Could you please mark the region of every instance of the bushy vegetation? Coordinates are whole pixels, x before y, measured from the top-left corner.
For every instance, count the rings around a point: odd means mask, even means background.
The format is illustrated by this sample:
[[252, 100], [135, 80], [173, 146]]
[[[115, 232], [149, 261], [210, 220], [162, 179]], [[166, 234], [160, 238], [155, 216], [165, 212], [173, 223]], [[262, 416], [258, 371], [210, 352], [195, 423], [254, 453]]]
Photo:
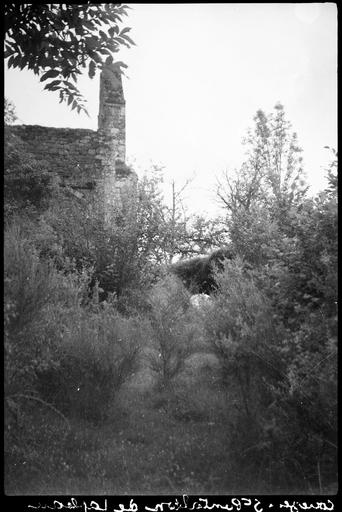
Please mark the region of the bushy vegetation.
[[261, 112], [257, 112], [255, 134], [247, 140], [248, 158], [235, 180], [226, 181], [227, 187], [220, 196], [226, 208], [232, 248], [237, 256], [232, 262], [227, 261], [224, 272], [217, 273], [218, 292], [207, 318], [208, 335], [219, 358], [226, 383], [237, 388], [240, 398], [240, 410], [236, 425], [231, 432], [231, 446], [239, 464], [262, 482], [274, 489], [293, 488], [301, 481], [310, 489], [317, 488], [321, 491], [324, 485], [336, 479], [337, 409], [337, 193], [337, 154], [333, 151], [333, 160], [328, 173], [328, 188], [313, 198], [308, 197], [295, 134], [291, 135], [281, 106], [277, 104], [274, 115], [266, 116]]
[[180, 281], [170, 276], [154, 286], [150, 294], [149, 302], [150, 304], [150, 317], [153, 333], [153, 350], [150, 354], [149, 358], [152, 369], [157, 372], [159, 379], [159, 384], [162, 389], [167, 389], [174, 384], [175, 379], [177, 378], [184, 368], [186, 358], [193, 352], [196, 347], [194, 347], [193, 339], [196, 333], [195, 327], [192, 323], [187, 312], [189, 305], [189, 294]]
[[52, 404], [65, 413], [81, 412], [85, 416], [101, 417], [111, 404], [114, 395], [134, 368], [140, 343], [140, 335], [135, 318], [125, 319], [109, 304], [100, 305], [96, 296], [88, 298], [88, 273], [64, 273], [57, 270], [51, 261], [40, 258], [31, 241], [27, 239], [17, 224], [8, 228], [5, 239], [5, 308], [6, 391], [11, 399], [24, 392], [33, 398], [37, 396]]
[[237, 399], [236, 406], [238, 413], [230, 429], [230, 454], [234, 458], [243, 478], [258, 485], [260, 489], [270, 489], [280, 492], [289, 489], [303, 489], [303, 485], [309, 489], [319, 489], [336, 478], [333, 474], [336, 470], [337, 416], [336, 375], [337, 337], [331, 332], [331, 324], [337, 320], [322, 318], [321, 310], [310, 313], [298, 327], [286, 327], [287, 321], [280, 313], [278, 302], [272, 301], [273, 290], [264, 285], [264, 277], [257, 272], [246, 271], [242, 260], [238, 259], [227, 263], [224, 272], [217, 275], [219, 290], [210, 308], [206, 309], [206, 327], [208, 338], [221, 364], [221, 376], [223, 385], [236, 392]]
[[[226, 175], [219, 192], [226, 216], [218, 231], [213, 229], [214, 221], [186, 215], [164, 203], [158, 170], [140, 180], [136, 202], [113, 214], [113, 225], [106, 223], [98, 201], [76, 201], [12, 139], [6, 140], [5, 199], [5, 427], [6, 485], [10, 492], [150, 493], [283, 492], [333, 492], [336, 483], [337, 349], [337, 154], [333, 152], [326, 190], [314, 197], [308, 197], [296, 138], [292, 133], [279, 104], [273, 115], [257, 114], [255, 133], [247, 137], [247, 159], [234, 179]], [[168, 265], [175, 257], [194, 256], [204, 248], [212, 247], [212, 255], [181, 264], [178, 278], [168, 272]], [[190, 295], [210, 278], [212, 298], [199, 307], [191, 305]], [[220, 243], [224, 251], [215, 251]]]
[[29, 154], [28, 147], [14, 135], [10, 133], [5, 129], [5, 134], [4, 147], [5, 151], [4, 170], [4, 184], [5, 204], [4, 213], [7, 218], [13, 214], [25, 211], [31, 214], [47, 208], [49, 201], [57, 191], [57, 177], [49, 173], [44, 165], [37, 162], [33, 156]]

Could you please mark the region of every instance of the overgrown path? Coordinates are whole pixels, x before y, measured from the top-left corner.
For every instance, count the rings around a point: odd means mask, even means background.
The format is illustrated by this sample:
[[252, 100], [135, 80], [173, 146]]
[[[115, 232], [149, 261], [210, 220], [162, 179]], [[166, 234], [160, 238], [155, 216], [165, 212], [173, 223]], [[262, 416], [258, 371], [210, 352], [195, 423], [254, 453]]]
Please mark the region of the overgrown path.
[[85, 419], [71, 419], [69, 432], [65, 432], [65, 425], [57, 424], [58, 418], [44, 412], [46, 427], [38, 422], [43, 418], [35, 417], [36, 427], [41, 429], [40, 445], [35, 447], [37, 454], [36, 462], [28, 469], [23, 460], [9, 478], [8, 489], [9, 493], [32, 494], [142, 494], [217, 493], [234, 491], [228, 454], [224, 448], [228, 443], [229, 414], [223, 406], [225, 399], [223, 392], [217, 386], [214, 370], [207, 365], [202, 367], [196, 376], [191, 369], [173, 389], [167, 392], [156, 391], [147, 372], [142, 372], [121, 391], [111, 411], [107, 411], [107, 418], [99, 423]]
[[[105, 419], [75, 418], [70, 420], [70, 430], [51, 410], [37, 411], [32, 417], [32, 425], [22, 425], [23, 435], [27, 436], [27, 444], [31, 443], [30, 452], [32, 456], [28, 467], [27, 461], [19, 459], [7, 473], [7, 494], [70, 495], [85, 494], [90, 495], [207, 494], [240, 494], [287, 493], [285, 489], [273, 489], [263, 475], [252, 472], [247, 480], [248, 467], [244, 467], [243, 480], [236, 466], [236, 453], [231, 457], [232, 433], [236, 419], [236, 394], [228, 392], [220, 383], [214, 360], [197, 353], [175, 386], [167, 391], [158, 391], [149, 370], [143, 369], [121, 390], [110, 411], [104, 411]], [[309, 490], [293, 489], [293, 493], [305, 494]], [[313, 494], [319, 491], [312, 489]]]

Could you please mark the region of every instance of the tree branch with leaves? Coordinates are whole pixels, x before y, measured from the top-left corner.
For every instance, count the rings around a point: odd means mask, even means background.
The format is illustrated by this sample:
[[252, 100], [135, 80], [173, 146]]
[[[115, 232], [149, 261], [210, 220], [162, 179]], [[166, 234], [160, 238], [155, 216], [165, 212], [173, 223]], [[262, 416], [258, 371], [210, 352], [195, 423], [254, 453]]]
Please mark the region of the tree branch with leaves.
[[81, 68], [88, 68], [88, 77], [93, 78], [97, 70], [101, 70], [105, 63], [113, 63], [121, 73], [121, 67], [128, 67], [122, 62], [114, 60], [114, 55], [124, 46], [129, 48], [136, 43], [128, 35], [130, 28], [120, 26], [129, 6], [121, 4], [95, 4], [87, 3], [78, 5], [74, 4], [23, 4], [7, 3], [4, 10], [5, 24], [5, 51], [4, 56], [7, 61], [8, 68], [31, 69], [36, 75], [40, 75], [40, 82], [47, 82], [44, 89], [50, 91], [55, 91], [59, 93], [60, 102], [64, 101], [79, 113], [82, 111], [88, 114], [85, 105], [85, 100], [76, 85], [78, 76], [82, 73]]
[[246, 158], [238, 172], [231, 176], [226, 171], [218, 182], [217, 191], [217, 197], [222, 206], [231, 213], [241, 208], [247, 212], [256, 204], [269, 206], [273, 205], [276, 210], [280, 211], [300, 202], [305, 195], [308, 189], [305, 179], [301, 154], [302, 150], [298, 144], [297, 134], [291, 131], [291, 123], [286, 120], [284, 107], [278, 102], [274, 107], [274, 111], [267, 115], [262, 110], [258, 110], [254, 118], [255, 123], [254, 130], [249, 130], [243, 141], [246, 148]]

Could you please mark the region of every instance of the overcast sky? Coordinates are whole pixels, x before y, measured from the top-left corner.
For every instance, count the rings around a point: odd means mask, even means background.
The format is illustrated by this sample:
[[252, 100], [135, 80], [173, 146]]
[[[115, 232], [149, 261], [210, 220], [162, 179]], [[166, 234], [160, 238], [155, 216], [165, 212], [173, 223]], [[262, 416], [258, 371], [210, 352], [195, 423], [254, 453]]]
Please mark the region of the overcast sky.
[[[186, 194], [192, 210], [211, 212], [215, 210], [213, 189], [215, 185], [215, 177], [225, 170], [230, 171], [241, 164], [243, 152], [241, 141], [248, 128], [253, 126], [253, 117], [259, 108], [269, 113], [278, 101], [282, 103], [302, 146], [305, 168], [313, 193], [325, 187], [324, 170], [329, 155], [324, 145], [337, 147], [337, 9], [335, 3], [207, 4], [134, 4], [123, 24], [132, 27], [131, 36], [138, 45], [117, 55], [128, 64], [127, 77], [123, 79], [127, 117], [127, 158], [139, 171], [153, 163], [164, 165], [167, 184], [174, 178], [180, 188], [188, 177], [195, 177]], [[56, 93], [43, 92], [44, 84], [30, 71], [6, 70], [5, 75], [5, 95], [15, 103], [20, 123], [62, 127], [77, 127], [97, 129], [99, 78], [89, 79], [86, 75], [80, 79], [79, 86], [87, 99], [90, 119], [82, 114], [78, 115], [59, 103]]]

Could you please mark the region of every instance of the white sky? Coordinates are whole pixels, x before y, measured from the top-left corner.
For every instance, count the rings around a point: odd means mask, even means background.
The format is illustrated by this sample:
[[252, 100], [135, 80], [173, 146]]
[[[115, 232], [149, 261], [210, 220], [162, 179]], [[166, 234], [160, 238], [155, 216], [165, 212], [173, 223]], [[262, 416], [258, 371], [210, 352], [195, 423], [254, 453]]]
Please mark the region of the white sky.
[[[173, 178], [181, 188], [187, 178], [196, 176], [185, 194], [192, 211], [214, 213], [216, 208], [213, 191], [217, 176], [224, 170], [232, 170], [242, 162], [243, 149], [241, 141], [259, 108], [269, 113], [278, 100], [282, 103], [302, 146], [306, 173], [313, 193], [325, 187], [324, 169], [330, 156], [324, 145], [337, 147], [337, 9], [334, 3], [206, 4], [134, 4], [123, 24], [132, 27], [130, 34], [138, 46], [118, 53], [117, 57], [128, 64], [124, 86], [127, 122], [127, 159], [138, 171], [151, 166], [151, 162], [164, 165], [167, 191]], [[5, 70], [5, 95], [15, 103], [20, 123], [62, 127], [76, 127], [97, 129], [99, 82], [98, 76], [91, 81], [86, 75], [79, 80], [79, 86], [88, 101], [88, 108], [91, 118], [70, 111], [66, 105], [58, 103], [57, 93], [43, 92], [44, 83], [40, 83], [38, 77], [29, 71]]]

